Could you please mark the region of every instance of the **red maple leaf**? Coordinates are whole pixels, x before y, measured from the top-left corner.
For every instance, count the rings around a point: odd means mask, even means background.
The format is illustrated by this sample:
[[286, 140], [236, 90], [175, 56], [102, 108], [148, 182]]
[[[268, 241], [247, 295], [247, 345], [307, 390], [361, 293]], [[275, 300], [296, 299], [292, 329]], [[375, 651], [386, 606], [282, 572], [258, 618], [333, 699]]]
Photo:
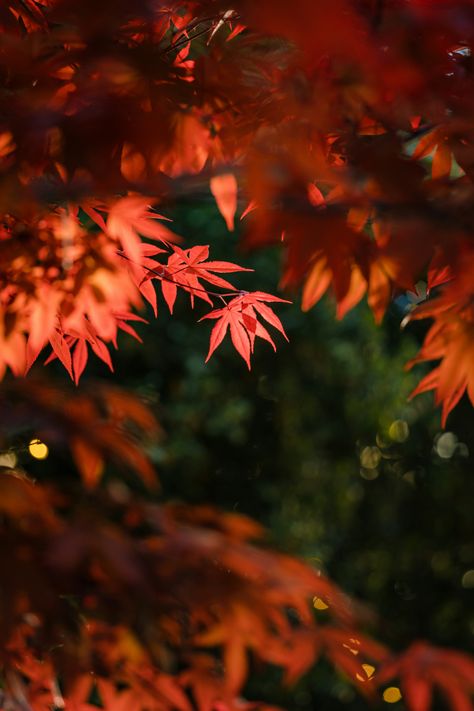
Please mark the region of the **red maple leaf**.
[[254, 343], [257, 336], [269, 342], [276, 351], [276, 347], [272, 338], [265, 327], [257, 318], [261, 318], [279, 331], [288, 340], [286, 333], [280, 320], [265, 302], [291, 303], [288, 301], [263, 292], [253, 292], [251, 293], [244, 293], [234, 298], [223, 308], [214, 310], [205, 316], [201, 320], [209, 318], [218, 320], [211, 331], [210, 348], [206, 359], [206, 363], [224, 338], [229, 328], [232, 342], [235, 348], [245, 361], [250, 371], [250, 357], [254, 350]]
[[[435, 404], [442, 404], [442, 423], [444, 427], [448, 415], [466, 391], [472, 403], [474, 403], [474, 315], [472, 276], [474, 272], [474, 253], [465, 250], [463, 257], [452, 281], [446, 282], [439, 296], [420, 305], [409, 317], [413, 319], [433, 318], [434, 322], [426, 335], [422, 348], [416, 357], [407, 363], [407, 368], [424, 361], [441, 360], [440, 364], [424, 377], [410, 396], [412, 397], [426, 391], [435, 390]], [[444, 280], [449, 276], [445, 274]]]
[[254, 271], [233, 263], [222, 261], [206, 261], [209, 255], [209, 245], [197, 246], [185, 250], [172, 244], [173, 253], [168, 260], [167, 266], [158, 272], [154, 271], [149, 273], [149, 278], [161, 278], [162, 293], [172, 314], [178, 287], [182, 288], [189, 292], [192, 306], [194, 306], [194, 296], [212, 304], [208, 289], [201, 284], [200, 280], [222, 289], [226, 289], [236, 294], [236, 288], [228, 281], [220, 277], [215, 273], [230, 273], [240, 271]]

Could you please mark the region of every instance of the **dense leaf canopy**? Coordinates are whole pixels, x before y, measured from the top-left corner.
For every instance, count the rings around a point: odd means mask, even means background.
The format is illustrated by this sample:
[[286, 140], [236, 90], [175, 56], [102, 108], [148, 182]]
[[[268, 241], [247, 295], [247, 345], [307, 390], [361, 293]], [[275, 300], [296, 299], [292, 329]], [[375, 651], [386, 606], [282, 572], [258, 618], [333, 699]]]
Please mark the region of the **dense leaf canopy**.
[[[0, 375], [6, 378], [1, 396], [6, 454], [0, 480], [1, 560], [13, 562], [1, 590], [2, 702], [4, 708], [130, 711], [221, 711], [266, 708], [242, 696], [251, 665], [281, 668], [285, 684], [295, 683], [322, 655], [369, 697], [394, 678], [400, 679], [405, 701], [412, 711], [428, 711], [434, 689], [457, 711], [468, 711], [474, 684], [474, 662], [466, 654], [418, 640], [396, 655], [364, 632], [370, 617], [319, 570], [265, 548], [260, 527], [241, 513], [223, 514], [212, 507], [156, 503], [158, 480], [145, 441], [159, 438], [161, 430], [149, 408], [126, 392], [105, 384], [70, 390], [27, 375], [38, 359], [59, 360], [77, 386], [92, 352], [113, 371], [110, 349], [130, 336], [141, 341], [144, 300], [159, 317], [163, 301], [171, 314], [186, 293], [203, 321], [212, 320], [208, 361], [227, 336], [248, 367], [265, 340], [273, 349], [287, 334], [277, 313], [301, 287], [303, 311], [310, 309], [328, 292], [341, 319], [365, 297], [378, 324], [395, 299], [411, 303], [402, 321], [433, 320], [419, 352], [407, 362], [439, 361], [411, 393], [433, 390], [444, 422], [464, 395], [474, 404], [474, 141], [473, 82], [474, 5], [468, 0], [356, 0], [234, 1], [232, 9], [220, 0], [162, 2], [158, 0], [7, 0], [0, 9]], [[264, 291], [266, 285], [244, 290], [248, 268], [214, 256], [196, 229], [182, 235], [170, 218], [180, 200], [202, 205], [213, 199], [229, 232], [241, 221], [241, 245], [249, 251], [274, 246], [281, 252], [281, 297]], [[14, 463], [15, 439], [29, 432], [71, 454], [83, 482], [34, 481]], [[107, 465], [138, 474], [136, 494], [117, 480], [102, 487]], [[361, 448], [362, 470], [375, 470], [386, 444]], [[313, 610], [329, 610], [322, 623]], [[401, 419], [391, 440], [408, 425]]]

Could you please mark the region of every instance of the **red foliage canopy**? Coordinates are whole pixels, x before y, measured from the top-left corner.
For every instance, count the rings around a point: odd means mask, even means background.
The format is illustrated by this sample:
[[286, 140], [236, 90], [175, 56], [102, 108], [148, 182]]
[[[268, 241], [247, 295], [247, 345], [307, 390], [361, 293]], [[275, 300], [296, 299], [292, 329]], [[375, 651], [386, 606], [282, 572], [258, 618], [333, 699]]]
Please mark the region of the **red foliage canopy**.
[[[243, 269], [235, 264], [210, 259], [207, 246], [185, 246], [158, 210], [184, 194], [199, 195], [210, 188], [228, 228], [233, 230], [236, 211], [243, 203], [243, 242], [249, 249], [279, 243], [284, 254], [282, 288], [303, 287], [303, 309], [311, 308], [328, 289], [334, 294], [340, 318], [365, 296], [379, 321], [393, 297], [425, 280], [429, 299], [409, 316], [435, 320], [416, 361], [441, 360], [414, 392], [434, 389], [445, 418], [466, 391], [474, 404], [474, 75], [473, 70], [474, 8], [470, 0], [259, 0], [234, 0], [231, 10], [222, 0], [6, 0], [0, 8], [0, 374], [24, 375], [46, 346], [78, 383], [91, 351], [112, 368], [109, 345], [116, 346], [119, 330], [138, 337], [132, 325], [145, 298], [157, 314], [156, 280], [171, 312], [180, 290], [212, 307], [203, 319], [215, 319], [208, 358], [228, 333], [248, 367], [257, 336], [275, 346], [267, 325], [286, 335], [270, 305], [283, 300], [262, 292], [244, 293], [223, 277]], [[365, 658], [380, 664], [379, 681], [401, 675], [407, 704], [415, 711], [427, 709], [432, 684], [438, 686], [456, 711], [469, 709], [474, 676], [472, 662], [463, 655], [418, 645], [397, 659], [356, 630], [357, 612], [331, 583], [307, 567], [248, 543], [259, 533], [250, 521], [210, 510], [163, 507], [100, 492], [101, 515], [91, 502], [34, 485], [20, 472], [10, 471], [0, 477], [1, 540], [15, 564], [3, 588], [0, 631], [4, 708], [133, 709], [222, 711], [264, 707], [239, 698], [250, 660], [283, 666], [288, 683], [298, 678], [322, 652], [368, 693], [378, 684], [361, 663]], [[155, 427], [148, 412], [127, 396], [111, 390], [67, 396], [21, 380], [4, 390], [9, 421], [21, 422], [41, 409], [44, 428], [70, 447], [87, 487], [97, 484], [105, 458], [116, 457], [153, 485], [155, 473], [133, 437]], [[308, 602], [315, 595], [329, 603], [331, 624], [318, 626]]]
[[[471, 47], [474, 30], [473, 8], [470, 2], [387, 0], [298, 0], [297, 4], [236, 2], [231, 10], [216, 0], [162, 4], [150, 0], [96, 3], [61, 0], [18, 0], [2, 5], [0, 164], [2, 228], [1, 235], [1, 366], [21, 375], [48, 343], [77, 382], [90, 349], [111, 366], [106, 344], [115, 343], [118, 329], [133, 333], [131, 312], [140, 305], [139, 292], [157, 308], [150, 278], [159, 279], [170, 309], [178, 287], [207, 302], [234, 303], [225, 319], [237, 308], [242, 331], [238, 349], [247, 363], [256, 333], [254, 319], [244, 318], [238, 290], [186, 259], [170, 229], [150, 206], [167, 203], [177, 195], [198, 192], [206, 179], [230, 230], [237, 207], [237, 184], [252, 208], [243, 240], [250, 248], [281, 241], [285, 256], [282, 286], [303, 286], [303, 308], [309, 308], [329, 289], [335, 294], [339, 317], [366, 295], [378, 321], [392, 297], [425, 279], [428, 289], [442, 292], [412, 315], [436, 319], [418, 359], [443, 361], [419, 389], [434, 389], [445, 418], [465, 391], [473, 401], [472, 222], [473, 133]], [[459, 376], [453, 385], [449, 373], [459, 363]], [[231, 265], [214, 265], [214, 272], [232, 271]]]

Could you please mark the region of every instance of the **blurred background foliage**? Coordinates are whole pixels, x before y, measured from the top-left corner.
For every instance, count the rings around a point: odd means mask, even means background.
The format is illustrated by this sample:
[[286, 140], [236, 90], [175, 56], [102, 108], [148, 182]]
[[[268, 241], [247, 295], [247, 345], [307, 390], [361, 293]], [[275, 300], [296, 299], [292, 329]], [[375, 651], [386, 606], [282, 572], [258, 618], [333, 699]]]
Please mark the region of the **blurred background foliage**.
[[[338, 323], [330, 298], [303, 314], [294, 294], [295, 303], [277, 308], [291, 341], [288, 345], [280, 338], [276, 355], [265, 342], [258, 343], [251, 373], [228, 343], [205, 365], [211, 322], [196, 323], [203, 312], [198, 303], [192, 312], [186, 294], [179, 295], [175, 316], [170, 317], [162, 300], [158, 319], [139, 329], [145, 344], [123, 336], [114, 361], [117, 371], [111, 377], [97, 360], [85, 377], [108, 377], [146, 398], [156, 411], [167, 436], [151, 448], [166, 499], [209, 504], [251, 515], [268, 529], [268, 543], [322, 567], [345, 591], [368, 604], [375, 614], [371, 632], [395, 648], [404, 647], [416, 638], [426, 638], [437, 644], [472, 650], [474, 619], [472, 600], [474, 589], [473, 494], [474, 413], [465, 401], [450, 416], [444, 433], [430, 394], [408, 402], [407, 398], [422, 372], [404, 372], [404, 364], [416, 352], [423, 335], [418, 324], [399, 330], [409, 296], [399, 297], [379, 328], [365, 304], [359, 306]], [[201, 205], [184, 201], [170, 210], [176, 233], [187, 236], [187, 244], [211, 244], [212, 259], [227, 259], [256, 269], [233, 279], [236, 286], [276, 293], [279, 273], [279, 254], [273, 250], [249, 254], [238, 253], [238, 233], [228, 233], [210, 195]], [[258, 670], [249, 682], [252, 698], [264, 697], [290, 709], [366, 708], [366, 702], [355, 694], [348, 683], [322, 664], [294, 688], [278, 691], [277, 674]], [[35, 463], [38, 477], [45, 463]], [[53, 451], [47, 466], [55, 465]], [[324, 610], [315, 611], [324, 620]]]

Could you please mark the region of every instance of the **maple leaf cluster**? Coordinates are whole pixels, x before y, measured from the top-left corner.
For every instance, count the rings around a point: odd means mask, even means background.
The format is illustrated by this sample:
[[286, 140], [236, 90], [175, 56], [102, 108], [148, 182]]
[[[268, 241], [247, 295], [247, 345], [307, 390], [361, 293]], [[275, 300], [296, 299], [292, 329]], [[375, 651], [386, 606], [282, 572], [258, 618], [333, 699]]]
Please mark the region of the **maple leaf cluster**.
[[[148, 208], [148, 198], [129, 196], [116, 200], [112, 206], [83, 204], [83, 214], [93, 221], [99, 230], [86, 232], [82, 226], [76, 208], [58, 214], [45, 216], [26, 225], [11, 222], [5, 229], [1, 246], [2, 256], [7, 264], [2, 290], [3, 320], [0, 369], [4, 372], [8, 365], [15, 375], [25, 375], [45, 346], [50, 345], [53, 352], [46, 362], [58, 358], [77, 385], [86, 365], [89, 349], [112, 370], [113, 366], [107, 343], [117, 347], [118, 332], [123, 331], [140, 340], [131, 322], [145, 321], [131, 310], [141, 305], [141, 295], [150, 303], [157, 315], [157, 299], [152, 280], [160, 281], [164, 299], [172, 313], [178, 289], [188, 292], [193, 306], [195, 297], [213, 305], [212, 297], [224, 303], [226, 314], [239, 313], [243, 310], [235, 296], [240, 292], [219, 274], [246, 270], [236, 264], [220, 261], [206, 261], [210, 248], [197, 246], [186, 250], [168, 240], [172, 233], [154, 219], [159, 217]], [[257, 325], [245, 321], [241, 327], [240, 353], [251, 367], [243, 345], [253, 343]], [[257, 292], [246, 296], [246, 304], [284, 300]], [[267, 307], [266, 318], [283, 331], [280, 320]], [[158, 241], [161, 246], [142, 241], [139, 234]], [[258, 334], [273, 343], [261, 325]], [[29, 245], [34, 245], [38, 252], [28, 251]], [[224, 296], [234, 297], [227, 303]]]
[[[453, 393], [447, 374], [459, 351], [472, 352], [472, 285], [473, 123], [471, 56], [474, 26], [471, 2], [336, 0], [259, 3], [238, 0], [230, 10], [221, 0], [157, 3], [102, 2], [99, 10], [94, 3], [63, 0], [16, 0], [2, 6], [0, 165], [2, 229], [1, 366], [21, 375], [47, 343], [77, 382], [91, 349], [111, 367], [107, 344], [115, 342], [118, 329], [134, 334], [131, 315], [140, 304], [136, 288], [157, 308], [149, 278], [137, 283], [137, 272], [146, 264], [162, 282], [164, 296], [172, 308], [176, 288], [182, 287], [194, 297], [227, 303], [211, 339], [211, 353], [229, 323], [232, 342], [248, 365], [256, 335], [273, 344], [262, 320], [262, 298], [239, 299], [239, 291], [187, 262], [173, 243], [173, 236], [147, 205], [167, 204], [183, 194], [200, 195], [208, 185], [229, 229], [233, 229], [239, 193], [247, 205], [243, 241], [248, 248], [280, 243], [285, 253], [282, 287], [303, 287], [302, 308], [311, 308], [327, 290], [334, 294], [339, 318], [366, 296], [378, 321], [393, 298], [424, 280], [430, 293], [449, 281], [448, 294], [455, 294], [457, 326], [445, 325], [444, 300], [411, 315], [436, 319], [419, 359], [446, 359], [420, 389], [434, 389], [445, 417], [466, 390], [472, 401], [472, 368], [466, 355], [463, 379]], [[165, 243], [172, 255], [157, 268], [154, 258]], [[444, 347], [433, 347], [434, 333], [442, 334]], [[225, 287], [224, 296], [211, 295], [212, 286]], [[129, 261], [128, 271], [117, 255], [121, 250]], [[155, 253], [146, 238], [159, 241]]]
[[[246, 270], [228, 262], [207, 261], [208, 247], [179, 248], [178, 239], [152, 207], [171, 190], [171, 177], [186, 172], [199, 172], [210, 157], [210, 132], [196, 113], [177, 109], [189, 93], [190, 65], [183, 56], [190, 50], [187, 26], [192, 17], [177, 6], [175, 11], [159, 9], [147, 15], [145, 3], [134, 8], [134, 19], [124, 5], [118, 10], [115, 24], [100, 13], [90, 25], [95, 9], [84, 4], [79, 15], [70, 3], [18, 2], [5, 6], [0, 13], [5, 40], [0, 51], [2, 121], [0, 127], [0, 179], [2, 188], [0, 244], [2, 271], [0, 285], [0, 377], [9, 367], [16, 376], [25, 374], [44, 348], [49, 346], [77, 384], [91, 351], [113, 369], [108, 345], [116, 346], [119, 330], [138, 338], [131, 322], [143, 320], [136, 312], [145, 297], [157, 315], [157, 300], [152, 280], [160, 280], [164, 297], [172, 312], [178, 288], [212, 305], [217, 301], [232, 313], [240, 314], [239, 290], [218, 274]], [[236, 195], [235, 176], [215, 175], [209, 184], [231, 228]], [[247, 351], [253, 347], [257, 326], [241, 318], [239, 351], [250, 367]], [[107, 27], [114, 49], [99, 48], [97, 35]], [[183, 98], [167, 96], [168, 112], [155, 104], [180, 86]], [[271, 340], [263, 326], [259, 326], [258, 335]], [[280, 321], [272, 315], [272, 323], [282, 330]], [[155, 75], [146, 79], [145, 66]], [[247, 295], [246, 304], [253, 304], [252, 295]], [[154, 52], [160, 58], [150, 64]], [[256, 304], [266, 298], [259, 293]]]

